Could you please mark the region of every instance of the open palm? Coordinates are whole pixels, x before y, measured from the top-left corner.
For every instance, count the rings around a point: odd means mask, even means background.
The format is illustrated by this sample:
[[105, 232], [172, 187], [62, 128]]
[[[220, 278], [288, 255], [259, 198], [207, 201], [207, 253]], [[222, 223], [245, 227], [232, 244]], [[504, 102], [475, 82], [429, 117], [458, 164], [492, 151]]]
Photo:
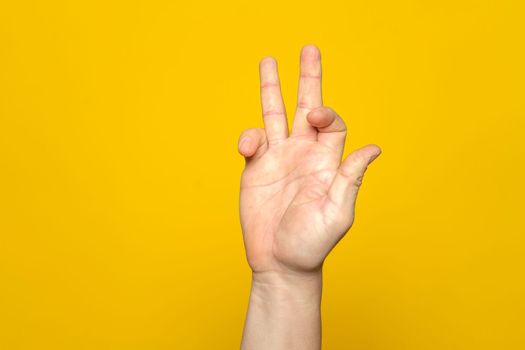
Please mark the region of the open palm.
[[240, 207], [241, 222], [248, 261], [253, 271], [291, 271], [305, 272], [319, 269], [328, 253], [350, 228], [353, 222], [356, 197], [366, 168], [381, 152], [378, 146], [371, 144], [354, 151], [341, 162], [346, 134], [345, 122], [331, 109], [323, 106], [321, 87], [321, 61], [319, 49], [312, 45], [306, 45], [301, 52], [297, 106], [292, 129], [289, 135], [285, 108], [282, 98], [276, 60], [271, 57], [263, 58], [260, 63], [261, 99], [264, 123], [264, 129], [249, 129], [243, 132], [239, 141], [239, 152], [246, 158], [246, 165], [241, 178]]

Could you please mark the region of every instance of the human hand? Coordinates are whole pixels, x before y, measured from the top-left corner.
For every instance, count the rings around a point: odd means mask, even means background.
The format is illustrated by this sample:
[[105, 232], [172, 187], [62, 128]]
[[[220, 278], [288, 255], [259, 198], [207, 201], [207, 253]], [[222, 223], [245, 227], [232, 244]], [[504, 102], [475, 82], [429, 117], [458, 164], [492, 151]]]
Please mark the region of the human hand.
[[356, 198], [367, 167], [381, 152], [378, 146], [370, 144], [352, 152], [341, 162], [346, 134], [345, 122], [332, 109], [323, 106], [321, 87], [321, 61], [319, 49], [312, 45], [306, 45], [301, 52], [297, 106], [292, 129], [289, 135], [285, 108], [282, 98], [276, 60], [270, 57], [263, 58], [260, 63], [261, 99], [264, 128], [249, 129], [243, 132], [239, 140], [239, 151], [245, 158], [246, 162], [241, 181], [240, 204], [240, 216], [248, 262], [254, 273], [270, 272], [275, 273], [306, 273], [320, 270], [326, 256], [353, 224]]

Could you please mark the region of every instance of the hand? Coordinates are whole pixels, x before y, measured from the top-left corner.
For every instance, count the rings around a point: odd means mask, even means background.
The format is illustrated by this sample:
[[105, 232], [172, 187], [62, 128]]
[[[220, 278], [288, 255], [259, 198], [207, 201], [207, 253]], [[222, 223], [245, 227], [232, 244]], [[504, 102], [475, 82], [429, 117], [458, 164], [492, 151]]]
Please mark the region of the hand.
[[326, 256], [352, 225], [357, 194], [367, 167], [381, 152], [378, 146], [371, 144], [354, 151], [341, 162], [346, 134], [345, 123], [334, 110], [323, 106], [321, 87], [321, 60], [318, 48], [309, 44], [301, 50], [298, 99], [293, 126], [289, 136], [285, 107], [282, 98], [276, 60], [268, 56], [260, 61], [260, 88], [264, 129], [256, 128], [244, 131], [239, 140], [239, 152], [245, 157], [246, 165], [242, 175], [240, 198], [240, 216], [248, 262], [254, 273], [308, 272], [319, 271]]

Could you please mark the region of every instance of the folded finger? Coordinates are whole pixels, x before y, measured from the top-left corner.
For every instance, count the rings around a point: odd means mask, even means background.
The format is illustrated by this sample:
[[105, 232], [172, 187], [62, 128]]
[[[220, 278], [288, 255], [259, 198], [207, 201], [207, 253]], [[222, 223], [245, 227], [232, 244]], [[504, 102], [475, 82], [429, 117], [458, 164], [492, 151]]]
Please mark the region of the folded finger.
[[252, 128], [244, 131], [239, 138], [238, 146], [238, 150], [240, 154], [247, 158], [251, 158], [255, 156], [262, 155], [267, 148], [267, 140], [265, 130], [261, 128]]
[[341, 158], [343, 153], [347, 131], [345, 123], [341, 117], [332, 109], [329, 107], [319, 107], [309, 112], [307, 116], [307, 120], [312, 126], [316, 128], [318, 132], [317, 137], [318, 142], [327, 146], [335, 150]]

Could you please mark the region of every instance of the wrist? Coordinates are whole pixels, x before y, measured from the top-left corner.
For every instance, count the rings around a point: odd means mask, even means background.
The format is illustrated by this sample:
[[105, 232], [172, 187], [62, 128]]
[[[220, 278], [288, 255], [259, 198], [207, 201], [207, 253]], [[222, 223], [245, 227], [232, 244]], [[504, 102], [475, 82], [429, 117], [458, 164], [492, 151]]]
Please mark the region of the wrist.
[[321, 302], [322, 274], [320, 270], [314, 273], [278, 272], [254, 272], [252, 276], [252, 285], [247, 317], [247, 325], [243, 337], [243, 349], [321, 349], [321, 313], [320, 306]]
[[262, 304], [280, 305], [283, 307], [310, 307], [317, 308], [320, 306], [322, 290], [322, 269], [310, 272], [298, 272], [290, 271], [282, 272], [268, 271], [252, 273], [252, 287], [251, 291], [252, 297], [256, 299]]

